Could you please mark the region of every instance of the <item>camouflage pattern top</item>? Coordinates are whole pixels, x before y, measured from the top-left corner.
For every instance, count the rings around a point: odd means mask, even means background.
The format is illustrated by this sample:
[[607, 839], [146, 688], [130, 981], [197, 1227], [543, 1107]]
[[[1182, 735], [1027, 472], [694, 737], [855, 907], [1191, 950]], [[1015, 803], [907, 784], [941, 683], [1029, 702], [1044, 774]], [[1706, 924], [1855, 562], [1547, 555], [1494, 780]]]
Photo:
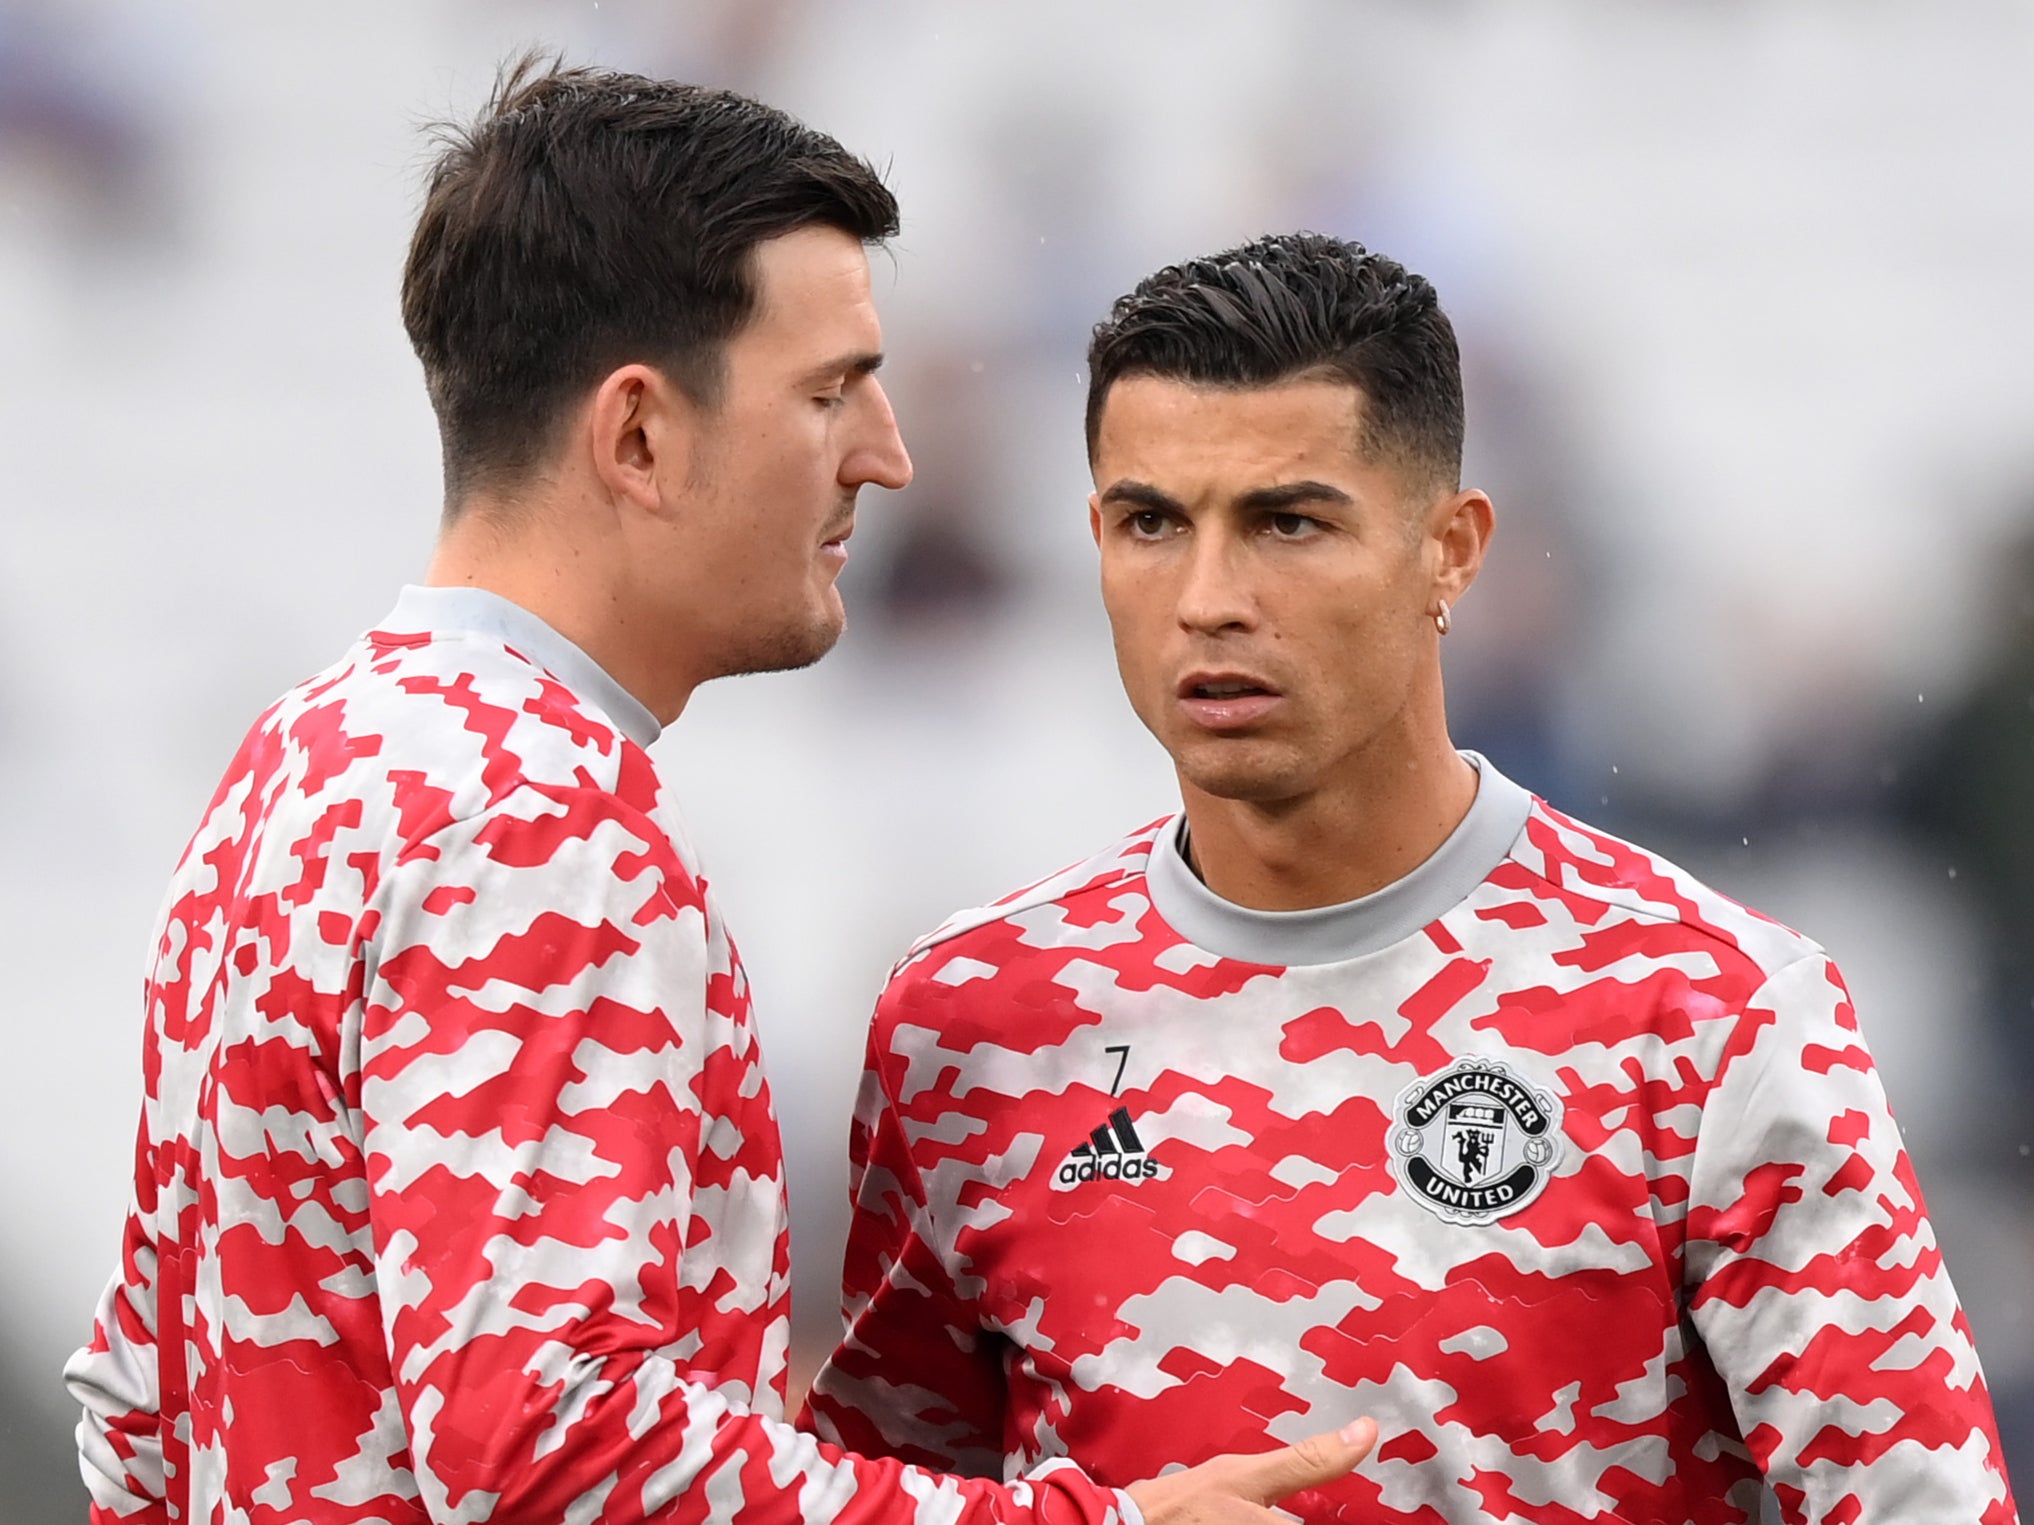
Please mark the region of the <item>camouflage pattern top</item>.
[[657, 722], [577, 648], [522, 609], [476, 589], [407, 589], [392, 618], [257, 720], [177, 868], [156, 933], [145, 989], [144, 1098], [121, 1266], [66, 1377], [85, 1410], [78, 1437], [95, 1520], [145, 1522], [724, 1522], [728, 1525], [1043, 1525], [1114, 1525], [1135, 1507], [1066, 1466], [1014, 1487], [931, 1477], [895, 1462], [845, 1457], [783, 1423], [788, 1263], [779, 1135], [755, 1044], [744, 972], [645, 752]]
[[1840, 976], [1817, 945], [1715, 894], [1666, 862], [1552, 811], [1472, 755], [1482, 777], [1472, 812], [1428, 864], [1375, 896], [1319, 911], [1264, 915], [1221, 902], [1185, 866], [1175, 817], [1030, 890], [952, 920], [900, 964], [877, 1007], [854, 1136], [855, 1210], [844, 1277], [845, 1337], [816, 1382], [805, 1421], [855, 1449], [995, 1474], [1064, 1454], [1115, 1482], [1373, 1414], [1384, 1439], [1356, 1477], [1285, 1506], [1317, 1525], [1619, 1522], [1730, 1525], [1756, 1518], [1764, 1478], [1791, 1521], [1833, 1525], [2008, 1525], [2015, 1518], [1978, 1362]]

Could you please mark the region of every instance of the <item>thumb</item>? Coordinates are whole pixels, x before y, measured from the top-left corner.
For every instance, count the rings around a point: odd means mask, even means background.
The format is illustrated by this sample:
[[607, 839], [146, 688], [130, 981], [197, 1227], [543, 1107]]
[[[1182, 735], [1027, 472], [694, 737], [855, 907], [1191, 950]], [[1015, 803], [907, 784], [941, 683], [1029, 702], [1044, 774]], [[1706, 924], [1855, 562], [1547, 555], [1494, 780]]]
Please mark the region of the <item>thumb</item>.
[[1352, 1471], [1369, 1453], [1378, 1439], [1376, 1422], [1364, 1417], [1339, 1430], [1313, 1436], [1284, 1449], [1243, 1458], [1234, 1478], [1239, 1491], [1267, 1506], [1294, 1493], [1337, 1480]]

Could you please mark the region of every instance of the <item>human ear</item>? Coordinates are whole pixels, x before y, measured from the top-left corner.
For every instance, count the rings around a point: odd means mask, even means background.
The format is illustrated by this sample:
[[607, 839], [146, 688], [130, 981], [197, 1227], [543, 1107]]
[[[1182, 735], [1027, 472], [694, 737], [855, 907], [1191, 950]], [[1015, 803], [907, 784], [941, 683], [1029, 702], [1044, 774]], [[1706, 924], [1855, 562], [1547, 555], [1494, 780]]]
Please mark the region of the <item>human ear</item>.
[[1463, 489], [1435, 503], [1429, 518], [1429, 543], [1432, 549], [1435, 596], [1451, 606], [1465, 593], [1480, 571], [1494, 528], [1494, 507], [1488, 496], [1478, 489]]
[[596, 388], [588, 411], [587, 434], [595, 475], [612, 498], [654, 514], [665, 510], [666, 483], [685, 480], [689, 457], [697, 442], [698, 422], [694, 405], [659, 370], [633, 363], [611, 372]]
[[1101, 542], [1102, 528], [1099, 493], [1091, 493], [1088, 497], [1089, 519], [1091, 535], [1099, 548]]

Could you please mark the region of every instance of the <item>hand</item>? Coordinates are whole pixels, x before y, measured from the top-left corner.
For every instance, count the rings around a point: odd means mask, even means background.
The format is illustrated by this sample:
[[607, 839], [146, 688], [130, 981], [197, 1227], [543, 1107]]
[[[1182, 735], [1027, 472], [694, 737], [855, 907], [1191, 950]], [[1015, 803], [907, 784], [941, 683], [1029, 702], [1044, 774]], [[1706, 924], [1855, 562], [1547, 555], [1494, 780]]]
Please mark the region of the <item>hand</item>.
[[1344, 1477], [1369, 1453], [1378, 1438], [1375, 1422], [1361, 1418], [1339, 1431], [1316, 1435], [1284, 1449], [1258, 1454], [1228, 1453], [1182, 1471], [1130, 1485], [1127, 1490], [1149, 1525], [1288, 1525], [1288, 1519], [1268, 1507], [1293, 1494]]

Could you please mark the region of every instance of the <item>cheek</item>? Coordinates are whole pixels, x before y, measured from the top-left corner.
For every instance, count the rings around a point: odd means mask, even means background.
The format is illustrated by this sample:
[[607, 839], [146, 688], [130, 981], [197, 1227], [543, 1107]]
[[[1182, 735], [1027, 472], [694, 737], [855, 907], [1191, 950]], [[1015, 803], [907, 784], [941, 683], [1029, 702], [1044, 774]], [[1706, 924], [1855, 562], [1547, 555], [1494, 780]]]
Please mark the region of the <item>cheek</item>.
[[1155, 609], [1151, 599], [1137, 596], [1131, 588], [1105, 578], [1102, 589], [1104, 608], [1110, 624], [1114, 652], [1120, 676], [1134, 707], [1143, 714], [1147, 696], [1161, 680], [1163, 626], [1155, 621]]
[[1274, 636], [1287, 660], [1295, 663], [1302, 677], [1334, 709], [1350, 711], [1372, 710], [1382, 699], [1404, 688], [1418, 657], [1417, 631], [1394, 587], [1342, 581], [1323, 599], [1310, 601], [1304, 617], [1296, 609], [1290, 622], [1273, 622]]

